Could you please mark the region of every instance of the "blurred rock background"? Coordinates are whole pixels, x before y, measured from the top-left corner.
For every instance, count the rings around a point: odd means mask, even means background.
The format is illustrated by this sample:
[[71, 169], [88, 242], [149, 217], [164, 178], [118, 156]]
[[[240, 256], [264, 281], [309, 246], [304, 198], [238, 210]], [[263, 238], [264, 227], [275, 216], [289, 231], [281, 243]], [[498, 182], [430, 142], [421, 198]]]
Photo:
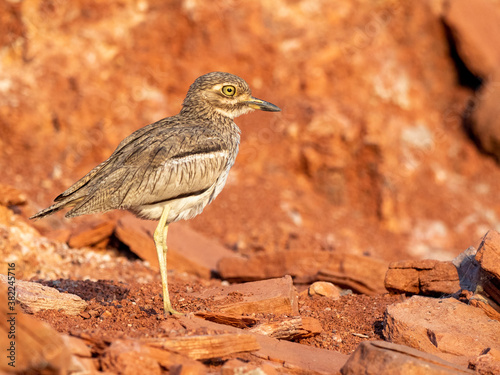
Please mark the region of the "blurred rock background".
[[[246, 79], [256, 96], [280, 106], [281, 114], [256, 113], [236, 119], [243, 132], [240, 153], [222, 195], [190, 224], [193, 228], [243, 254], [288, 249], [341, 251], [391, 260], [413, 258], [451, 259], [490, 229], [500, 229], [498, 191], [500, 176], [495, 122], [498, 105], [499, 34], [487, 25], [499, 25], [499, 0], [453, 1], [432, 0], [413, 2], [390, 0], [317, 1], [305, 0], [238, 1], [232, 0], [106, 1], [25, 0], [0, 2], [0, 183], [21, 190], [29, 202], [19, 209], [24, 218], [49, 205], [54, 197], [110, 155], [120, 141], [136, 129], [179, 111], [188, 86], [200, 75], [212, 71], [228, 71]], [[66, 220], [60, 215], [35, 224], [42, 233], [123, 215], [116, 213]]]

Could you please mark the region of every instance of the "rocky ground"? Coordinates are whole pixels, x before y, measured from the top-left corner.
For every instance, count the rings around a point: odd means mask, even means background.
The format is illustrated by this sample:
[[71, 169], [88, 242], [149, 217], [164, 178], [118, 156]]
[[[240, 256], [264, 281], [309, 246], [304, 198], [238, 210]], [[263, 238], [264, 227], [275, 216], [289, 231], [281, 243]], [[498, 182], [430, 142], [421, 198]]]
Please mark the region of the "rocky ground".
[[[493, 0], [364, 1], [132, 1], [110, 2], [25, 0], [0, 2], [0, 246], [2, 279], [0, 337], [1, 348], [9, 348], [9, 285], [16, 276], [16, 314], [15, 369], [2, 357], [1, 372], [135, 373], [298, 374], [418, 373], [499, 373], [500, 351], [500, 252], [498, 184], [500, 180], [499, 122], [500, 2]], [[243, 133], [240, 152], [223, 193], [201, 215], [187, 223], [174, 223], [169, 230], [169, 280], [173, 304], [183, 315], [163, 318], [160, 282], [151, 234], [155, 225], [120, 211], [68, 220], [60, 214], [32, 223], [28, 218], [111, 153], [121, 139], [140, 127], [177, 112], [189, 85], [197, 76], [214, 70], [228, 71], [248, 80], [254, 95], [282, 107], [280, 114], [256, 113], [236, 119]]]

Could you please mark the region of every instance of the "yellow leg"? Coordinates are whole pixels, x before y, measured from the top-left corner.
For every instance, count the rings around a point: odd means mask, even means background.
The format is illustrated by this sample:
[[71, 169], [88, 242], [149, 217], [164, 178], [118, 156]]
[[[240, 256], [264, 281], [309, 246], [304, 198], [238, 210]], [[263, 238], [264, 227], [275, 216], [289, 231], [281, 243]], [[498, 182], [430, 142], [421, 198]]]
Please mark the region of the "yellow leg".
[[154, 239], [158, 257], [160, 272], [162, 281], [162, 285], [164, 308], [164, 315], [166, 316], [169, 314], [178, 314], [178, 312], [174, 310], [170, 301], [169, 293], [168, 289], [167, 270], [167, 237], [168, 227], [167, 220], [170, 209], [167, 205], [163, 210], [162, 215], [159, 222], [157, 227], [154, 233]]

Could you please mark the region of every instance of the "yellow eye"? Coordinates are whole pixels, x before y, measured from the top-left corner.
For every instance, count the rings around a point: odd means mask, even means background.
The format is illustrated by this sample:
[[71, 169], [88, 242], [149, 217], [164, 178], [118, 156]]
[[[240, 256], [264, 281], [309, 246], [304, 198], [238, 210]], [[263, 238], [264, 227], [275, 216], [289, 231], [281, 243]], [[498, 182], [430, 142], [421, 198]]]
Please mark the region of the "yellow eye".
[[227, 96], [234, 96], [236, 92], [236, 88], [235, 87], [231, 85], [227, 85], [222, 87], [222, 93]]

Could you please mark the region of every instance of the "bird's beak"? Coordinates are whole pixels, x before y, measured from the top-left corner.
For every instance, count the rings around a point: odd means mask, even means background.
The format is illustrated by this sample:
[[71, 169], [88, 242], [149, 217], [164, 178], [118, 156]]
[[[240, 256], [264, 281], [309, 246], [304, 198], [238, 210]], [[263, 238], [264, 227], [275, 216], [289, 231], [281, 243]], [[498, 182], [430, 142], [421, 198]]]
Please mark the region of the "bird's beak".
[[251, 97], [251, 99], [245, 102], [249, 107], [255, 109], [265, 111], [276, 112], [280, 112], [281, 110], [280, 108], [273, 104], [257, 98]]

